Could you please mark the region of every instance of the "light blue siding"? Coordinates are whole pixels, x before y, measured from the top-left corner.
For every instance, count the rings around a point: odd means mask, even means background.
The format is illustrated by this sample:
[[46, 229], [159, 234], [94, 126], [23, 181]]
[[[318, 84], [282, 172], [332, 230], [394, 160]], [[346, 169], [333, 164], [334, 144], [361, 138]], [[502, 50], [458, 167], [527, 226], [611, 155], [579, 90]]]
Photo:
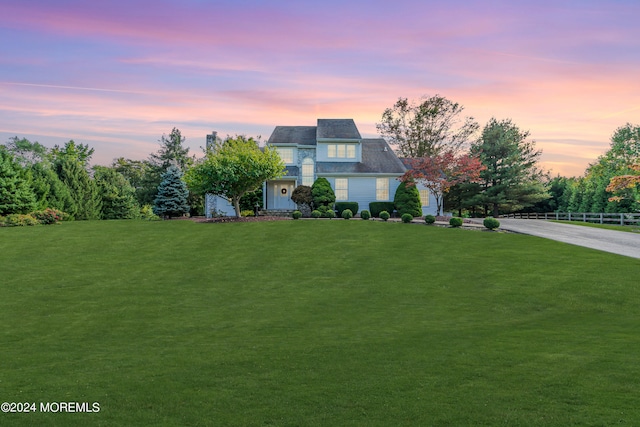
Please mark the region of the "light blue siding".
[[[397, 179], [397, 176], [369, 176], [365, 177], [343, 176], [325, 176], [335, 191], [335, 178], [348, 178], [348, 199], [343, 201], [358, 202], [359, 211], [365, 210], [369, 210], [369, 203], [377, 201], [393, 201], [396, 190], [400, 183]], [[389, 198], [386, 200], [376, 200], [376, 178], [389, 178]]]
[[425, 190], [429, 191], [429, 202], [428, 206], [422, 206], [422, 210], [423, 216], [426, 215], [436, 215], [437, 202], [434, 196], [424, 185], [418, 183], [416, 186], [417, 187], [419, 191], [424, 190]]
[[205, 197], [205, 215], [208, 219], [215, 215], [230, 216], [235, 216], [235, 210], [231, 202], [224, 197], [207, 194]]

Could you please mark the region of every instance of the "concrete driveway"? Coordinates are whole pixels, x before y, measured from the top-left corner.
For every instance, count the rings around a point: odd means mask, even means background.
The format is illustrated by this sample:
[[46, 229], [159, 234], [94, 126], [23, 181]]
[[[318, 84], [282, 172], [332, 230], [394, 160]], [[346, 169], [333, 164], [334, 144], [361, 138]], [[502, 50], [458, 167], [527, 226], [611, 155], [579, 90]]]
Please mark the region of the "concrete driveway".
[[500, 218], [500, 229], [536, 236], [608, 252], [640, 259], [640, 233], [626, 232], [602, 229], [562, 223], [558, 223], [541, 220], [513, 219]]

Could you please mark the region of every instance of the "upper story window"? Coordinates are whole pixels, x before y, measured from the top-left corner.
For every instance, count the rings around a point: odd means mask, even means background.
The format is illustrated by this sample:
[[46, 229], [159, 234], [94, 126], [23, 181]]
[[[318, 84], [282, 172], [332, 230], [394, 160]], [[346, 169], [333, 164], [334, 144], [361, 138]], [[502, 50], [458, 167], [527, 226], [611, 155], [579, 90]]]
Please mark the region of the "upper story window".
[[302, 185], [312, 186], [314, 181], [314, 160], [308, 157], [303, 160], [302, 165]]
[[327, 144], [328, 153], [327, 151], [327, 157], [332, 158], [351, 158], [356, 159], [356, 148], [355, 144]]
[[276, 147], [278, 153], [285, 164], [292, 164], [294, 163], [293, 158], [293, 148], [288, 148]]

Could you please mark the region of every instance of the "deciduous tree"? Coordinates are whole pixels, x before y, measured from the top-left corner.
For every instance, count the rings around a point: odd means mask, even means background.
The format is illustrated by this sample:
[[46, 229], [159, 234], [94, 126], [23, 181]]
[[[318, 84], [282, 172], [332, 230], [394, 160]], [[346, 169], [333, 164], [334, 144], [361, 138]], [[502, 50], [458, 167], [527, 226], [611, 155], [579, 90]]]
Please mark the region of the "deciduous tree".
[[443, 196], [454, 186], [463, 182], [472, 182], [479, 178], [481, 171], [485, 169], [478, 158], [465, 155], [456, 155], [453, 151], [448, 151], [441, 154], [431, 156], [427, 156], [409, 160], [410, 168], [400, 179], [410, 185], [413, 181], [421, 183], [430, 190], [436, 200], [436, 206], [437, 214], [440, 215], [443, 209]]
[[387, 108], [383, 113], [381, 122], [376, 125], [378, 131], [383, 137], [387, 138], [402, 157], [415, 158], [438, 155], [446, 151], [452, 151], [457, 154], [465, 144], [470, 141], [479, 128], [473, 117], [461, 117], [464, 107], [439, 95], [425, 97], [418, 103], [409, 101], [405, 98], [399, 98], [392, 108]]
[[266, 147], [261, 151], [256, 140], [243, 136], [227, 137], [222, 144], [207, 151], [205, 156], [188, 171], [185, 177], [190, 189], [199, 194], [210, 194], [223, 196], [231, 200], [237, 217], [240, 217], [241, 212], [239, 204], [240, 199], [244, 194], [257, 190], [265, 181], [283, 176], [285, 172], [285, 166], [276, 150]]

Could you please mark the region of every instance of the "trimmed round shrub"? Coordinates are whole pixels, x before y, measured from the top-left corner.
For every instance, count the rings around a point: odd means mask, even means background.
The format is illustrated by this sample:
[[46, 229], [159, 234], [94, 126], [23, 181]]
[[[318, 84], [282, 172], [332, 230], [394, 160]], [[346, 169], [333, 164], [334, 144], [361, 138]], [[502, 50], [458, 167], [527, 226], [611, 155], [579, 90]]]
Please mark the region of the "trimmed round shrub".
[[319, 210], [313, 210], [311, 213], [311, 217], [314, 218], [320, 218], [322, 214]]
[[390, 217], [390, 214], [386, 211], [381, 211], [383, 212], [380, 212], [379, 216], [383, 221], [387, 221]]
[[356, 202], [336, 202], [335, 205], [335, 210], [337, 211], [337, 215], [341, 217], [342, 216], [342, 212], [347, 209], [351, 210], [353, 215], [357, 214], [359, 208], [359, 204]]
[[242, 210], [241, 213], [241, 217], [253, 217], [255, 216], [255, 212], [252, 210]]
[[392, 202], [373, 202], [369, 203], [369, 210], [372, 216], [375, 217], [380, 217], [380, 214], [382, 211], [393, 212], [394, 208], [394, 203]]
[[352, 218], [353, 217], [353, 213], [350, 209], [346, 209], [342, 211], [342, 218], [347, 220]]
[[500, 227], [500, 222], [496, 219], [492, 217], [488, 217], [483, 220], [483, 225], [487, 228], [491, 230], [493, 230]]
[[292, 214], [293, 219], [300, 219], [302, 216], [302, 212], [298, 210], [295, 210]]
[[335, 212], [331, 209], [329, 209], [322, 213], [321, 216], [324, 218], [335, 218]]
[[427, 224], [431, 224], [435, 223], [436, 219], [436, 217], [432, 215], [425, 215], [425, 221]]
[[29, 214], [8, 214], [3, 220], [3, 225], [8, 227], [17, 226], [31, 226], [40, 225], [40, 222], [36, 218]]
[[412, 214], [408, 213], [406, 213], [401, 216], [402, 223], [410, 223], [413, 219], [414, 218]]
[[369, 220], [371, 216], [370, 212], [368, 210], [364, 210], [360, 212], [361, 219], [365, 220]]
[[453, 217], [449, 220], [449, 224], [453, 227], [458, 227], [462, 226], [463, 222], [462, 218], [454, 217]]

